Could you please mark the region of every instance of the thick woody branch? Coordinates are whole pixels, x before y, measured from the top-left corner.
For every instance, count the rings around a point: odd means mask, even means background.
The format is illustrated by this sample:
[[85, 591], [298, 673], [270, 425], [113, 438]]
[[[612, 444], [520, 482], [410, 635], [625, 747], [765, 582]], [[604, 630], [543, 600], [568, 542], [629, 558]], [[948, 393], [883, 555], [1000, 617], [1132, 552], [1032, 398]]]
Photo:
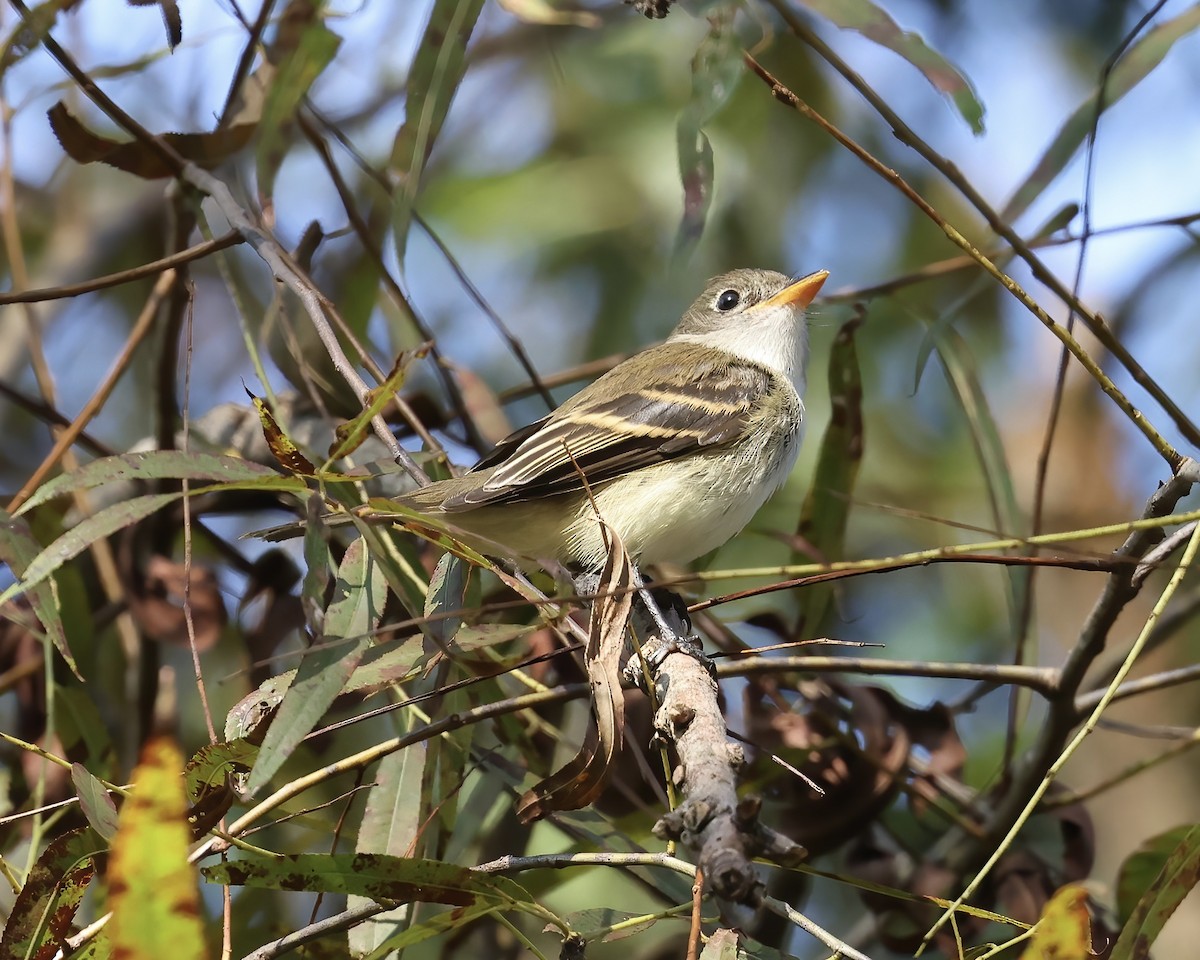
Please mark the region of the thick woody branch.
[[664, 638], [652, 618], [639, 609], [635, 615], [637, 635], [649, 638], [642, 651], [659, 702], [654, 721], [657, 736], [672, 744], [678, 762], [671, 775], [682, 796], [682, 803], [659, 820], [653, 831], [661, 838], [679, 841], [693, 854], [711, 892], [731, 901], [756, 906], [761, 904], [765, 888], [751, 861], [762, 856], [785, 865], [797, 863], [805, 854], [804, 848], [758, 821], [761, 804], [757, 798], [738, 799], [737, 785], [744, 758], [741, 747], [729, 741], [710, 664], [701, 651], [687, 646], [689, 629], [676, 610], [667, 610], [664, 617], [676, 636]]

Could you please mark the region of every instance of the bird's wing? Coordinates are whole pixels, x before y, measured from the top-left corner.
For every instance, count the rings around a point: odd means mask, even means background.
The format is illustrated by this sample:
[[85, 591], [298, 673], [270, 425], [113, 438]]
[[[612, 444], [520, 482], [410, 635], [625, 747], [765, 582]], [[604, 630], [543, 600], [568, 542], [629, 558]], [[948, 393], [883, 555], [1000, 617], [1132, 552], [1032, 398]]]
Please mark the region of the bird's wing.
[[620, 389], [599, 391], [600, 380], [571, 399], [533, 430], [518, 431], [480, 464], [494, 469], [485, 483], [447, 498], [441, 509], [456, 512], [484, 505], [523, 501], [584, 489], [584, 482], [593, 487], [629, 472], [705, 448], [731, 442], [745, 433], [750, 417], [771, 385], [773, 375], [766, 369], [726, 354], [696, 366], [693, 351], [679, 351], [669, 342], [636, 357], [641, 370], [633, 371], [625, 363], [607, 374], [608, 384]]

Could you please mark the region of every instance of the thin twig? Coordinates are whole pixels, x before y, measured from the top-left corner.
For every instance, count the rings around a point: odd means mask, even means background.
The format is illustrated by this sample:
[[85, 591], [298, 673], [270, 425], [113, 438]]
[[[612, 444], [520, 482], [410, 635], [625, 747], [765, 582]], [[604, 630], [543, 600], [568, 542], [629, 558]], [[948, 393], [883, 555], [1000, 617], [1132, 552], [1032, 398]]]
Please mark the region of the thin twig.
[[[946, 237], [972, 257], [983, 269], [1003, 286], [1058, 338], [1110, 398], [1147, 439], [1174, 470], [1184, 458], [1160, 433], [1118, 387], [1074, 336], [1052, 318], [1025, 290], [943, 217], [893, 169], [887, 167], [808, 104], [765, 69], [747, 52], [742, 56], [752, 71], [770, 87], [773, 96], [819, 126], [900, 192], [943, 231]], [[1169, 413], [1178, 412], [1178, 419], [1191, 428], [1191, 423], [1151, 380], [1156, 392], [1155, 397]], [[1100, 338], [1106, 347], [1114, 338], [1110, 335]], [[1196, 431], [1194, 442], [1200, 445], [1200, 431]], [[1125, 352], [1128, 365], [1137, 366]], [[1020, 238], [1013, 234], [1013, 242], [1021, 243]], [[1144, 383], [1135, 376], [1135, 380], [1148, 389]]]
[[[1029, 247], [1012, 227], [1003, 220], [962, 172], [917, 135], [871, 86], [844, 62], [783, 0], [768, 0], [795, 34], [845, 79], [885, 121], [898, 139], [909, 146], [946, 178], [980, 214], [995, 233], [1004, 239], [1032, 271], [1033, 276], [1081, 318], [1090, 331], [1127, 371], [1133, 380], [1146, 390], [1170, 417], [1177, 428], [1193, 445], [1200, 446], [1200, 430], [1175, 402], [1132, 356], [1101, 317], [1086, 308]], [[976, 256], [956, 230], [955, 236], [947, 235], [973, 257], [1043, 323], [1049, 327], [1079, 359], [1075, 345], [1062, 337], [1062, 330], [1011, 278], [990, 268], [988, 259]], [[1109, 378], [1085, 364], [1107, 394], [1116, 400]], [[874, 161], [871, 167], [891, 182], [895, 172]], [[1178, 464], [1168, 455], [1171, 448], [1154, 444], [1173, 467]], [[1135, 419], [1123, 405], [1122, 410], [1145, 432], [1140, 412]], [[928, 214], [923, 201], [917, 206]]]
[[167, 270], [200, 260], [214, 253], [244, 243], [245, 239], [235, 231], [231, 231], [220, 237], [199, 243], [187, 249], [138, 266], [82, 282], [32, 290], [25, 290], [0, 294], [0, 305], [41, 302], [69, 298], [121, 285], [161, 273]]

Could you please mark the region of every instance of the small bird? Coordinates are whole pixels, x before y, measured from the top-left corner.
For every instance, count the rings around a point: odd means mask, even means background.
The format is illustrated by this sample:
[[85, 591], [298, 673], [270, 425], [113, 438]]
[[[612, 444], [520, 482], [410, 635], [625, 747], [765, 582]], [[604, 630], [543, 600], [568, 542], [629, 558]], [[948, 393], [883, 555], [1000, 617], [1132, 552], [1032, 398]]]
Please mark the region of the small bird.
[[668, 561], [684, 563], [713, 550], [741, 531], [788, 475], [795, 462], [802, 437], [807, 344], [805, 312], [829, 274], [824, 269], [797, 280], [763, 269], [738, 269], [712, 279], [665, 341], [623, 361], [542, 419], [510, 435], [463, 477], [436, 482], [399, 498], [398, 502], [445, 524], [455, 536], [482, 553], [561, 562], [576, 570], [598, 572], [608, 554], [598, 517], [617, 532], [636, 565]]

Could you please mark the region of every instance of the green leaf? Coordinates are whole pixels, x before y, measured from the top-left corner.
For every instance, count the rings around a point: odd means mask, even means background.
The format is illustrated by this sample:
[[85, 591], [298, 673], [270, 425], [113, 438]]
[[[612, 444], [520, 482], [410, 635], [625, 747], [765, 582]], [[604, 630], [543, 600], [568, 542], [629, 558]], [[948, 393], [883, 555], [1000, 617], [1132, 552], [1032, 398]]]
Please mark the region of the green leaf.
[[[315, 81], [334, 59], [341, 41], [319, 18], [320, 4], [290, 4], [271, 48], [273, 70], [268, 77], [257, 71], [255, 76], [270, 83], [256, 137], [257, 182], [260, 197], [271, 198], [276, 176], [292, 139], [289, 133], [299, 106]], [[296, 23], [295, 11], [300, 11], [302, 19]]]
[[267, 731], [246, 787], [246, 793], [251, 796], [270, 780], [303, 739], [316, 725], [340, 693], [372, 642], [371, 632], [378, 625], [387, 597], [387, 585], [379, 565], [375, 563], [363, 539], [359, 538], [350, 545], [339, 568], [334, 598], [325, 614], [324, 631], [319, 643], [307, 652], [280, 703], [278, 712]]
[[392, 174], [400, 178], [401, 186], [396, 195], [393, 224], [397, 259], [403, 264], [413, 205], [419, 192], [426, 163], [466, 69], [466, 47], [483, 6], [483, 0], [434, 0], [430, 16], [414, 57], [407, 84], [405, 121], [394, 142], [389, 166]]
[[[48, 637], [78, 679], [84, 681], [69, 647], [63, 623], [56, 584], [51, 580], [30, 587], [27, 592], [30, 607]], [[26, 521], [12, 517], [0, 510], [0, 562], [6, 562], [19, 581], [25, 576], [30, 566], [41, 551], [41, 545], [34, 537]]]
[[335, 431], [335, 439], [329, 451], [326, 467], [332, 462], [350, 455], [363, 443], [370, 433], [372, 420], [390, 403], [403, 384], [412, 361], [426, 356], [426, 350], [422, 348], [414, 351], [404, 351], [399, 355], [384, 382], [369, 391], [367, 404], [360, 414], [348, 422], [339, 424]]
[[118, 821], [117, 808], [107, 788], [81, 764], [74, 762], [71, 766], [71, 777], [84, 814], [92, 828], [106, 841], [111, 841], [116, 834]]
[[56, 837], [41, 854], [17, 895], [0, 939], [0, 957], [52, 957], [60, 950], [66, 952], [65, 939], [72, 931], [72, 921], [95, 870], [96, 857], [107, 849], [107, 843], [90, 827], [80, 827]]
[[18, 516], [55, 497], [72, 491], [95, 488], [108, 483], [160, 479], [187, 479], [211, 481], [240, 481], [279, 476], [278, 472], [257, 463], [237, 457], [191, 452], [157, 450], [106, 457], [92, 461], [71, 472], [56, 476], [38, 488], [17, 512]]
[[1119, 911], [1125, 922], [1111, 955], [1111, 960], [1144, 960], [1167, 920], [1200, 880], [1200, 824], [1175, 829], [1149, 840], [1122, 865], [1118, 881], [1118, 899]]
[[1200, 26], [1200, 5], [1193, 5], [1178, 16], [1151, 29], [1130, 47], [1108, 75], [1106, 84], [1079, 106], [1063, 125], [1054, 139], [1000, 214], [1002, 220], [1010, 222], [1018, 218], [1063, 170], [1088, 136], [1096, 119], [1098, 105], [1102, 95], [1104, 109], [1111, 108], [1144, 79], [1159, 65], [1176, 42]]
[[466, 609], [469, 605], [467, 599], [467, 591], [471, 578], [472, 567], [461, 559], [447, 552], [439, 560], [431, 577], [424, 607], [424, 617], [431, 618], [427, 625], [428, 635], [444, 650], [464, 622], [460, 616], [448, 617], [437, 617], [442, 613]]
[[481, 873], [441, 861], [373, 854], [301, 854], [275, 857], [247, 857], [204, 868], [203, 876], [214, 883], [284, 890], [352, 894], [380, 901], [444, 903], [463, 907], [483, 900], [497, 907], [516, 908], [533, 903], [528, 893], [511, 879]]
[[40, 584], [65, 563], [85, 550], [95, 542], [148, 516], [182, 496], [181, 492], [146, 495], [125, 500], [102, 510], [84, 520], [50, 544], [27, 565], [21, 579], [0, 594], [0, 605]]
[[961, 71], [928, 45], [919, 34], [901, 29], [888, 13], [869, 0], [798, 0], [801, 4], [840, 27], [853, 30], [904, 58], [919, 70], [939, 93], [948, 98], [976, 135], [984, 132], [984, 109], [969, 81]]
[[[27, 592], [50, 576], [65, 563], [85, 550], [98, 540], [141, 520], [174, 501], [186, 495], [181, 491], [171, 493], [146, 495], [132, 498], [110, 506], [85, 519], [45, 548], [27, 567], [22, 579], [0, 594], [0, 605]], [[297, 493], [307, 489], [301, 480], [272, 473], [257, 479], [218, 484], [191, 490], [189, 495], [238, 490], [273, 490]]]
[[187, 862], [190, 831], [186, 817], [182, 754], [170, 739], [159, 737], [147, 742], [133, 776], [134, 790], [120, 810], [118, 834], [114, 840], [107, 877], [112, 915], [108, 928], [114, 955], [135, 958], [170, 957], [174, 960], [200, 960], [206, 954], [195, 868]]
[[[831, 403], [830, 420], [822, 440], [812, 485], [804, 502], [797, 531], [798, 537], [812, 547], [816, 558], [820, 560], [841, 559], [843, 553], [852, 495], [861, 463], [864, 446], [862, 407], [862, 385], [855, 338], [862, 317], [853, 317], [841, 327], [831, 348], [828, 377]], [[809, 631], [818, 630], [830, 602], [832, 586], [813, 585], [800, 592], [798, 629]]]
[[[403, 750], [388, 755], [378, 765], [374, 785], [369, 792], [355, 847], [355, 852], [386, 854], [399, 857], [413, 853], [423, 816], [421, 785], [423, 780], [427, 750], [425, 743], [417, 743]], [[409, 918], [409, 908], [405, 906], [378, 915], [352, 928], [349, 933], [351, 955], [358, 956], [371, 953], [392, 936], [402, 931]], [[347, 903], [350, 908], [366, 902], [353, 894]]]

